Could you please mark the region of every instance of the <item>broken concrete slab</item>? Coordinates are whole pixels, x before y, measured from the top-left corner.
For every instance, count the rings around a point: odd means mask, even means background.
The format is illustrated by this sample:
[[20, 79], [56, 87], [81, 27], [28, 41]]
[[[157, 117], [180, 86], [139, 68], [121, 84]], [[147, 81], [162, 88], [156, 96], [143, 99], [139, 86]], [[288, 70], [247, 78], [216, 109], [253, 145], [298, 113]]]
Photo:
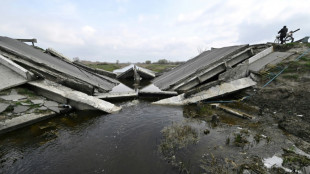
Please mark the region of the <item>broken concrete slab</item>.
[[212, 87], [207, 90], [205, 90], [190, 96], [189, 98], [185, 98], [185, 94], [181, 94], [177, 96], [157, 101], [158, 102], [153, 102], [153, 104], [168, 105], [184, 105], [192, 103], [196, 103], [196, 102], [208, 99], [213, 98], [227, 94], [234, 92], [256, 85], [256, 81], [255, 83], [251, 78], [244, 78], [236, 80], [227, 83], [223, 83]]
[[73, 61], [69, 58], [60, 53], [55, 50], [51, 48], [48, 48], [44, 51], [47, 53], [51, 54], [51, 55], [62, 59], [69, 62], [71, 62]]
[[15, 72], [5, 66], [4, 66], [0, 64], [0, 91], [14, 87], [19, 86], [23, 84], [27, 83], [28, 80], [27, 80]]
[[57, 102], [51, 101], [45, 101], [44, 104], [44, 106], [53, 111], [57, 113], [60, 113], [59, 104]]
[[[209, 79], [221, 72], [225, 71], [227, 66], [231, 66], [252, 56], [252, 52], [251, 49], [245, 50], [249, 45], [241, 45], [239, 46], [232, 46], [209, 50], [202, 53], [196, 57], [179, 66], [157, 78], [153, 80], [154, 85], [158, 86], [162, 90], [168, 90], [170, 89], [183, 91], [188, 90]], [[229, 60], [229, 65], [227, 63]]]
[[35, 105], [39, 104], [40, 105], [44, 104], [45, 100], [40, 99], [37, 99], [33, 100], [29, 100]]
[[21, 113], [26, 111], [31, 107], [19, 105], [17, 106], [15, 106], [13, 112], [14, 113]]
[[7, 109], [10, 105], [11, 104], [1, 103], [0, 104], [0, 113], [1, 113]]
[[153, 84], [151, 84], [147, 86], [140, 90], [139, 89], [138, 95], [141, 96], [146, 97], [144, 96], [159, 97], [157, 96], [169, 97], [178, 95], [178, 93], [174, 91], [163, 91], [161, 90]]
[[248, 74], [248, 69], [249, 65], [245, 62], [241, 64], [238, 64], [236, 67], [228, 69], [224, 72], [219, 75], [218, 79], [221, 81], [230, 82], [228, 81], [236, 80], [242, 78], [247, 77], [249, 73]]
[[[71, 63], [52, 56], [34, 48], [33, 47], [18, 41], [7, 37], [0, 37], [0, 46], [1, 54], [5, 55], [14, 61], [18, 62], [26, 66], [30, 69], [33, 69], [46, 76], [46, 78], [57, 81], [58, 80], [66, 82], [70, 84], [74, 82], [77, 84], [91, 85], [93, 88], [97, 88], [104, 91], [110, 91], [113, 87], [119, 83], [117, 80], [101, 75], [99, 76], [93, 73], [88, 72], [83, 69], [76, 66]], [[80, 88], [80, 86], [74, 85], [70, 85], [77, 90], [82, 90], [85, 88]], [[72, 80], [69, 83], [68, 80]], [[89, 90], [86, 91], [89, 92]]]
[[44, 106], [49, 107], [57, 107], [60, 105], [56, 102], [52, 101], [45, 101], [44, 104]]
[[117, 74], [118, 74], [117, 77], [119, 79], [134, 78], [134, 75], [135, 69], [136, 71], [142, 79], [151, 79], [155, 78], [155, 72], [152, 71], [145, 68], [140, 67], [134, 64], [129, 65], [121, 69], [114, 70], [113, 72]]
[[274, 52], [274, 49], [272, 45], [271, 47], [269, 47], [265, 49], [257, 54], [248, 59], [248, 64], [251, 64], [256, 61], [264, 57], [273, 52]]
[[218, 104], [212, 104], [212, 106], [215, 106], [217, 108], [224, 110], [224, 111], [237, 116], [243, 118], [252, 119], [256, 118], [255, 117], [246, 113], [239, 111], [236, 110], [223, 105], [216, 103]]
[[138, 97], [138, 93], [134, 91], [130, 91], [132, 92], [119, 92], [107, 93], [101, 94], [97, 96], [95, 96], [96, 98], [103, 99], [118, 99], [133, 98]]
[[7, 58], [3, 57], [5, 56], [0, 55], [0, 64], [5, 66], [15, 72], [21, 76], [25, 79], [29, 80], [33, 79], [33, 74], [24, 68]]
[[0, 122], [0, 134], [1, 134], [18, 129], [32, 124], [43, 120], [55, 116], [55, 113], [51, 111], [50, 113], [38, 114], [33, 114], [35, 113], [29, 114], [25, 114], [21, 116], [6, 120], [2, 122]]
[[292, 55], [293, 55], [293, 53], [283, 52], [273, 52], [269, 54], [268, 55], [261, 58], [253, 62], [249, 65], [249, 71], [253, 73], [259, 73], [259, 71], [263, 69], [268, 65], [274, 65], [278, 63]]
[[93, 96], [90, 96], [86, 94], [72, 89], [56, 83], [47, 80], [44, 80], [40, 81], [35, 81], [27, 83], [30, 84], [33, 88], [36, 91], [43, 96], [60, 103], [71, 105], [73, 107], [82, 110], [92, 110], [97, 109], [105, 112], [110, 113], [118, 112], [121, 108], [113, 104], [99, 99]]
[[113, 78], [116, 78], [117, 75], [114, 73], [108, 71], [102, 70], [104, 69], [92, 68], [87, 66], [79, 62], [75, 62], [77, 61], [73, 62], [71, 62], [75, 65], [80, 67], [84, 69], [92, 72], [95, 73], [105, 76]]
[[16, 101], [21, 100], [27, 98], [26, 96], [17, 94], [16, 95], [12, 95], [0, 96], [0, 98], [1, 98], [8, 101]]

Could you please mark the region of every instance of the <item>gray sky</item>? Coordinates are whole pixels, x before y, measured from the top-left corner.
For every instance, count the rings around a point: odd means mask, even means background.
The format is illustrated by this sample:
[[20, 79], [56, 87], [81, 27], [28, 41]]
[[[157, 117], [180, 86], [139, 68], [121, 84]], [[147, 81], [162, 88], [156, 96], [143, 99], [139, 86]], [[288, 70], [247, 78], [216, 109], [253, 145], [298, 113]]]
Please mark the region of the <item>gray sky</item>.
[[197, 0], [107, 0], [101, 1], [77, 0], [2, 0], [0, 8], [2, 13], [0, 29], [0, 35], [15, 38], [38, 38], [37, 45], [43, 48], [51, 47], [69, 57], [79, 57], [84, 60], [114, 62], [143, 62], [147, 60], [156, 61], [160, 59], [167, 59], [173, 61], [185, 61], [197, 55], [199, 50], [205, 50], [210, 48], [242, 44], [252, 44], [269, 42], [273, 41], [278, 31], [285, 25], [291, 30], [302, 29], [294, 34], [296, 39], [310, 35], [310, 4], [308, 0]]

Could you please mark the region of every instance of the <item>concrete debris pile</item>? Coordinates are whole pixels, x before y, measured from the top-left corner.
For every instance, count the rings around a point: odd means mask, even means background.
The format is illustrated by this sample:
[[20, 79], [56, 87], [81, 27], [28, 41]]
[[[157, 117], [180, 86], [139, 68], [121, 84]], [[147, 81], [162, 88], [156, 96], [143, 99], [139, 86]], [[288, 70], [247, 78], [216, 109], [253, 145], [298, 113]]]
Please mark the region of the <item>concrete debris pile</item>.
[[62, 58], [55, 57], [45, 53], [33, 47], [19, 41], [6, 37], [0, 37], [0, 53], [4, 56], [10, 59], [32, 72], [38, 76], [54, 81], [79, 91], [92, 95], [95, 90], [105, 92], [109, 91], [120, 82], [112, 78], [102, 75], [100, 75], [90, 71], [77, 66], [69, 61]]
[[154, 79], [153, 83], [162, 90], [176, 91], [182, 94], [155, 102], [153, 104], [174, 105], [184, 105], [204, 100], [211, 99], [228, 94], [256, 85], [255, 78], [255, 74], [257, 74], [268, 65], [274, 65], [280, 62], [284, 59], [292, 55], [292, 53], [282, 52], [275, 52], [272, 45], [262, 44], [260, 45], [247, 45], [233, 46], [213, 49], [204, 52], [192, 59], [159, 77]]
[[52, 49], [42, 50], [37, 47], [31, 46], [17, 40], [6, 37], [0, 37], [0, 71], [1, 76], [0, 83], [0, 91], [21, 85], [27, 83], [29, 87], [41, 95], [58, 102], [62, 104], [69, 104], [78, 109], [97, 109], [108, 113], [117, 112], [122, 108], [91, 96], [96, 92], [108, 92], [112, 90], [112, 88], [119, 84], [119, 81], [115, 79], [116, 75], [114, 73], [93, 69], [77, 63], [71, 62], [71, 60], [56, 51]]

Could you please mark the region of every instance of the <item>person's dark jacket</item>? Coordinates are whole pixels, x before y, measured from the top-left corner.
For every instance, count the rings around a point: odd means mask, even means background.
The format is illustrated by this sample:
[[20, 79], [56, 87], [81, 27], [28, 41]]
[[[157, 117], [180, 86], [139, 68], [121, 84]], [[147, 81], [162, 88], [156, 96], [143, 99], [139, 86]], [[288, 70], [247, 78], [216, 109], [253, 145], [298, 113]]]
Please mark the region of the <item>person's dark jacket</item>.
[[284, 27], [277, 33], [280, 34], [280, 37], [285, 37], [288, 31], [289, 30], [285, 27]]

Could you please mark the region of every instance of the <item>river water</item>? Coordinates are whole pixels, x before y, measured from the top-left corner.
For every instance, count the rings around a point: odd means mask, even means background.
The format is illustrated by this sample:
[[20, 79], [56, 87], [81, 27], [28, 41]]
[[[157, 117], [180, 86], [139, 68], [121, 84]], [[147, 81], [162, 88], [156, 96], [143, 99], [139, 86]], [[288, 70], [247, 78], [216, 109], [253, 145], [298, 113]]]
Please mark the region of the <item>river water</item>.
[[178, 122], [183, 120], [182, 108], [178, 107], [154, 106], [148, 102], [134, 100], [133, 102], [119, 103], [124, 107], [120, 113], [104, 115], [94, 112], [81, 112], [73, 114], [59, 116], [8, 134], [4, 136], [0, 137], [1, 147], [0, 145], [1, 173], [178, 173], [178, 170], [174, 168], [166, 162], [158, 151], [158, 145], [160, 142], [162, 128], [174, 122]]
[[[181, 162], [192, 173], [201, 173], [205, 171], [211, 171], [212, 166], [217, 165], [221, 167], [234, 168], [235, 163], [239, 164], [250, 159], [254, 156], [259, 156], [263, 158], [272, 157], [276, 152], [280, 152], [283, 146], [288, 148], [291, 144], [273, 122], [268, 120], [264, 123], [242, 119], [219, 111], [217, 113], [220, 117], [220, 124], [214, 125], [207, 121], [188, 117], [187, 113], [197, 110], [197, 107], [190, 108], [186, 107], [152, 105], [149, 101], [133, 100], [116, 104], [124, 108], [117, 114], [103, 114], [99, 112], [76, 112], [65, 115], [61, 115], [7, 134], [0, 136], [0, 173], [144, 173], [179, 173], [179, 166], [172, 165], [171, 158], [177, 163]], [[179, 150], [168, 160], [160, 152], [159, 148], [164, 137], [162, 132], [166, 126], [179, 125], [189, 125], [197, 134], [197, 142], [192, 143], [182, 136], [181, 141], [189, 143]], [[250, 142], [244, 147], [239, 147], [232, 143], [237, 134], [245, 129], [244, 134]], [[273, 139], [262, 138], [259, 142], [254, 141], [254, 136], [263, 134]], [[206, 128], [210, 130], [210, 134], [203, 134]], [[177, 131], [172, 129], [171, 133]], [[229, 137], [231, 142], [227, 143]]]

